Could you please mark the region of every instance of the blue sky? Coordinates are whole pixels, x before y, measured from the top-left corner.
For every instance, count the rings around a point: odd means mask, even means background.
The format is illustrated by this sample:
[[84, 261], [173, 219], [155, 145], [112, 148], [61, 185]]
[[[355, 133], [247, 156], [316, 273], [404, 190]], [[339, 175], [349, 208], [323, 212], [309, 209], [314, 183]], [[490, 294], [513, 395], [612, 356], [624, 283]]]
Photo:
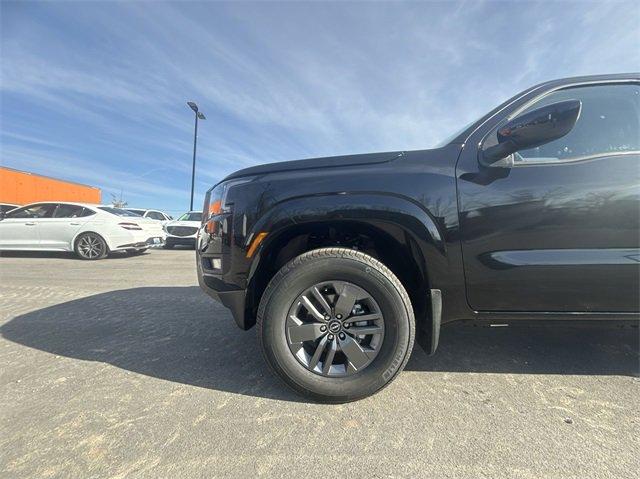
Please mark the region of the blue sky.
[[209, 186], [234, 170], [265, 162], [341, 154], [426, 148], [517, 92], [544, 80], [567, 76], [640, 70], [640, 3], [498, 2], [255, 3], [61, 2], [1, 2], [1, 165], [101, 186], [105, 203], [119, 191], [131, 206], [162, 208], [175, 214], [188, 208], [194, 115], [184, 102], [194, 99], [208, 118], [200, 123], [195, 206], [200, 207], [203, 193]]

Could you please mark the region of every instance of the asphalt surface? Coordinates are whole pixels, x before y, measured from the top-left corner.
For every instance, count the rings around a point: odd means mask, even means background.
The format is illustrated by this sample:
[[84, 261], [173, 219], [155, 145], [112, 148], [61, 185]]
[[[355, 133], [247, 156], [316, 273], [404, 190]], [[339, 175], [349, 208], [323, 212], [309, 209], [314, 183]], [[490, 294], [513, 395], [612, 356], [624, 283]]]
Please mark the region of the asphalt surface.
[[430, 358], [417, 347], [406, 369], [393, 384], [374, 397], [346, 405], [321, 405], [302, 401], [271, 374], [263, 362], [254, 332], [237, 330], [229, 313], [198, 289], [192, 251], [155, 251], [136, 257], [118, 257], [90, 263], [55, 254], [14, 254], [0, 258], [0, 477], [28, 477], [182, 477], [304, 477], [599, 478], [640, 478], [640, 384], [637, 328], [486, 328], [452, 325], [442, 331], [440, 351]]

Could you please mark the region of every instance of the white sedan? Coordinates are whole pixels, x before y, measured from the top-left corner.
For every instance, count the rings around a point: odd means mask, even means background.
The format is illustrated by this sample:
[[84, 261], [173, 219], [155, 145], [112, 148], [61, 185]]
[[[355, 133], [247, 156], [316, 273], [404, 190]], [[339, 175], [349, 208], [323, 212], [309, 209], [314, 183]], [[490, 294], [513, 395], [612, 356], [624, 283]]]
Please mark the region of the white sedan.
[[143, 252], [150, 246], [160, 246], [164, 243], [165, 235], [160, 222], [142, 217], [118, 208], [91, 204], [54, 202], [42, 202], [24, 206], [0, 215], [0, 250], [45, 251], [74, 251], [81, 259], [94, 260], [103, 258], [113, 251]]

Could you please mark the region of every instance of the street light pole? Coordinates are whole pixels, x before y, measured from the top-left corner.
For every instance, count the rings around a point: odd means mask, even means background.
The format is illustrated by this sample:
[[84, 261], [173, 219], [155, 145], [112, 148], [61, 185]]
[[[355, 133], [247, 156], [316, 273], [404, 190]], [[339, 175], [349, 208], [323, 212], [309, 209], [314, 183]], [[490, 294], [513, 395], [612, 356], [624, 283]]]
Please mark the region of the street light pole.
[[193, 154], [192, 171], [191, 188], [190, 207], [189, 211], [193, 211], [193, 201], [194, 193], [195, 175], [196, 151], [197, 138], [198, 124], [199, 119], [205, 120], [206, 118], [203, 113], [199, 111], [197, 104], [194, 102], [187, 102], [187, 105], [194, 111], [195, 117], [194, 139]]

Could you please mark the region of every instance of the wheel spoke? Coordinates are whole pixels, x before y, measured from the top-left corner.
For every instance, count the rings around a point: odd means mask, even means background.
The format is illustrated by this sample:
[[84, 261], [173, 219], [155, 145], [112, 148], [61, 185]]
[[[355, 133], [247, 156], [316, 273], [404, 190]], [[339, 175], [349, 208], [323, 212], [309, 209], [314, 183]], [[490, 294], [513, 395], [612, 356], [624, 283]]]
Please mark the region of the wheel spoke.
[[357, 292], [349, 283], [345, 283], [341, 291], [340, 291], [338, 299], [335, 305], [335, 311], [336, 315], [340, 314], [343, 318], [347, 318], [351, 313], [353, 309], [355, 303], [357, 299]]
[[373, 321], [381, 319], [381, 315], [377, 313], [371, 313], [373, 314], [368, 314], [352, 316], [348, 318], [344, 321], [345, 324], [363, 321]]
[[291, 343], [298, 343], [306, 341], [310, 341], [314, 340], [318, 338], [324, 334], [320, 329], [323, 325], [319, 323], [305, 323], [301, 324], [291, 324], [288, 329], [289, 336]]
[[360, 335], [379, 334], [383, 331], [382, 327], [375, 325], [370, 326], [359, 326], [350, 328], [347, 332], [348, 332], [354, 335]]
[[105, 246], [100, 238], [92, 235], [87, 235], [82, 237], [79, 241], [78, 246], [78, 253], [83, 257], [89, 259], [99, 258], [100, 256], [104, 254]]
[[322, 367], [323, 374], [328, 375], [330, 371], [331, 366], [333, 362], [337, 347], [337, 343], [335, 339], [331, 341], [331, 342], [323, 363], [323, 369]]
[[323, 295], [318, 288], [314, 286], [311, 291], [314, 296], [323, 308], [326, 315], [331, 315], [332, 311], [331, 307], [324, 296]]
[[317, 320], [325, 322], [325, 317], [324, 317], [307, 297], [308, 296], [304, 295], [302, 297], [302, 301], [305, 307], [311, 315], [315, 317]]
[[[325, 279], [321, 282], [310, 286], [300, 294], [291, 305], [287, 314], [284, 332], [290, 350], [296, 359], [306, 370], [329, 378], [349, 376], [359, 373], [371, 363], [379, 352], [383, 343], [386, 328], [383, 322], [383, 315], [375, 299], [359, 285], [345, 281]], [[104, 243], [98, 238], [96, 254], [101, 255], [105, 250]], [[365, 314], [353, 315], [354, 310]], [[362, 342], [363, 337], [371, 338]]]
[[318, 363], [322, 353], [324, 350], [328, 340], [327, 335], [321, 339], [313, 355], [309, 361], [308, 368], [312, 370], [316, 367]]
[[347, 335], [344, 340], [340, 340], [340, 345], [342, 350], [346, 356], [349, 362], [353, 367], [356, 371], [365, 366], [369, 361], [369, 357], [363, 349], [354, 339]]

